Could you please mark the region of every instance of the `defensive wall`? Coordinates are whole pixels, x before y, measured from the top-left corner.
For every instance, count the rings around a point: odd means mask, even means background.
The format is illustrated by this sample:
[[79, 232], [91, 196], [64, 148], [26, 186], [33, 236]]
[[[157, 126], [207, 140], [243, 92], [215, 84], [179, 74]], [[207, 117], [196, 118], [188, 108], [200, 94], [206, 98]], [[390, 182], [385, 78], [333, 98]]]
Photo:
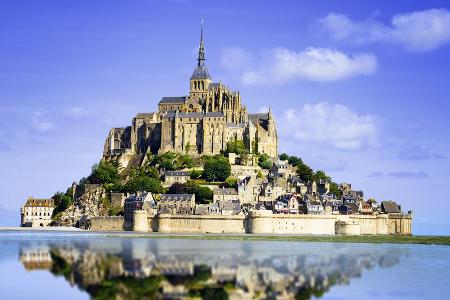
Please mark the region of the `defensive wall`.
[[135, 211], [133, 230], [143, 232], [182, 233], [241, 233], [264, 234], [294, 234], [327, 235], [339, 234], [344, 235], [378, 235], [395, 234], [410, 235], [412, 231], [412, 216], [407, 214], [350, 215], [330, 215], [274, 214], [270, 211], [250, 211], [248, 215], [234, 215], [230, 216], [216, 215], [175, 215], [165, 214], [149, 216], [146, 211]]
[[94, 217], [90, 218], [86, 227], [91, 230], [96, 231], [123, 231], [124, 229], [124, 218], [121, 216], [105, 216], [101, 217]]
[[173, 215], [169, 214], [149, 215], [145, 210], [139, 210], [134, 212], [133, 224], [125, 224], [122, 217], [95, 217], [90, 220], [90, 229], [101, 231], [131, 230], [141, 232], [184, 233], [217, 233], [240, 234], [244, 233], [257, 234], [294, 234], [317, 235], [385, 235], [389, 234], [412, 235], [412, 216], [408, 214], [349, 215], [314, 215], [292, 214], [274, 214], [270, 211], [250, 211], [248, 215]]

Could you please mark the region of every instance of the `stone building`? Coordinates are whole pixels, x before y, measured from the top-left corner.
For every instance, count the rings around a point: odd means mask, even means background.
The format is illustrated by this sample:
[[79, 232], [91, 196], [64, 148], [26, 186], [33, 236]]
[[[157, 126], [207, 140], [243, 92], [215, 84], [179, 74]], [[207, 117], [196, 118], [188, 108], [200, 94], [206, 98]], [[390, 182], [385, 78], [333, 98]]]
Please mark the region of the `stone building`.
[[156, 213], [157, 204], [152, 194], [148, 192], [144, 192], [137, 195], [131, 195], [125, 199], [124, 204], [124, 219], [128, 226], [133, 223], [133, 218], [135, 210], [145, 210], [151, 213]]
[[196, 155], [212, 155], [217, 154], [226, 149], [227, 142], [237, 139], [243, 141], [249, 153], [265, 153], [273, 158], [277, 158], [277, 151], [278, 141], [275, 122], [270, 109], [267, 113], [249, 114], [246, 107], [242, 102], [240, 93], [231, 89], [220, 82], [213, 82], [205, 63], [205, 53], [202, 28], [198, 53], [197, 64], [189, 82], [189, 94], [185, 96], [171, 97], [163, 97], [158, 104], [158, 111], [154, 113], [140, 113], [133, 118], [131, 126], [111, 129], [105, 143], [104, 150], [104, 158], [117, 158], [125, 168], [131, 160], [138, 158], [142, 160], [146, 153], [162, 153], [171, 151]]
[[158, 204], [159, 209], [158, 212], [160, 214], [183, 214], [181, 215], [189, 214], [193, 214], [195, 210], [195, 194], [161, 194]]
[[21, 209], [21, 227], [45, 227], [51, 224], [53, 211], [55, 207], [53, 199], [37, 199], [29, 197], [24, 205]]
[[175, 183], [178, 183], [183, 184], [190, 180], [190, 172], [186, 171], [166, 171], [164, 174], [164, 179], [165, 185], [170, 186]]
[[239, 195], [237, 190], [234, 188], [218, 188], [213, 190], [213, 202], [224, 201], [238, 200], [239, 199]]

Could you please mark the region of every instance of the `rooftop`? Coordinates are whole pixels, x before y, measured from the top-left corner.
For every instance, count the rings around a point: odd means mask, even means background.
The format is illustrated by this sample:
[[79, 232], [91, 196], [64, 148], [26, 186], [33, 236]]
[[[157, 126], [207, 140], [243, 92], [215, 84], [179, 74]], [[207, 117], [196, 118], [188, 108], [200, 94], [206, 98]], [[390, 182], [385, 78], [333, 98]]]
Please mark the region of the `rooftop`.
[[181, 96], [183, 97], [164, 97], [160, 100], [159, 104], [181, 104], [185, 102], [186, 98], [186, 96]]
[[236, 189], [232, 188], [217, 188], [219, 189], [214, 189], [213, 192], [214, 195], [238, 195], [238, 191]]
[[188, 171], [167, 171], [163, 174], [166, 176], [190, 176], [190, 172]]
[[190, 201], [194, 195], [195, 194], [161, 194], [160, 201]]
[[31, 197], [29, 198], [28, 198], [24, 206], [25, 207], [54, 207], [54, 200], [52, 199], [36, 199]]

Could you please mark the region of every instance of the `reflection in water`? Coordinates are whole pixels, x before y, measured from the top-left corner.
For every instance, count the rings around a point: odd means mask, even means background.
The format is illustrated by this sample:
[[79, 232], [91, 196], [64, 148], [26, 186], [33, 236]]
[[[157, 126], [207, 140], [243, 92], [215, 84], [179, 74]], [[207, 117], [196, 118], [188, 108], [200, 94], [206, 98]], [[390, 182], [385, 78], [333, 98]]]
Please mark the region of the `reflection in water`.
[[206, 299], [308, 299], [314, 296], [322, 296], [332, 285], [349, 283], [350, 278], [359, 277], [364, 269], [370, 269], [376, 266], [387, 267], [395, 265], [405, 253], [389, 246], [365, 247], [355, 245], [261, 242], [169, 240], [153, 239], [82, 239], [77, 241], [65, 242], [20, 243], [20, 260], [27, 270], [45, 269], [57, 276], [63, 276], [67, 281], [85, 291], [94, 299], [180, 299], [192, 297]]

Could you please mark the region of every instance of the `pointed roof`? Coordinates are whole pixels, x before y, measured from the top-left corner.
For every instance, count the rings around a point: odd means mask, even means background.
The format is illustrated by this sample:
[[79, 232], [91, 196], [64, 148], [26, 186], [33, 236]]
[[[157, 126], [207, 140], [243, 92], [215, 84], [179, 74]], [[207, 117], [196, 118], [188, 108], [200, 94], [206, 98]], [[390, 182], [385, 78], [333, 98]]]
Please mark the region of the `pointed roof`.
[[198, 58], [197, 57], [198, 62], [196, 67], [190, 79], [211, 79], [205, 63], [205, 52], [203, 38], [203, 21], [202, 19], [201, 32], [200, 43], [199, 47]]

